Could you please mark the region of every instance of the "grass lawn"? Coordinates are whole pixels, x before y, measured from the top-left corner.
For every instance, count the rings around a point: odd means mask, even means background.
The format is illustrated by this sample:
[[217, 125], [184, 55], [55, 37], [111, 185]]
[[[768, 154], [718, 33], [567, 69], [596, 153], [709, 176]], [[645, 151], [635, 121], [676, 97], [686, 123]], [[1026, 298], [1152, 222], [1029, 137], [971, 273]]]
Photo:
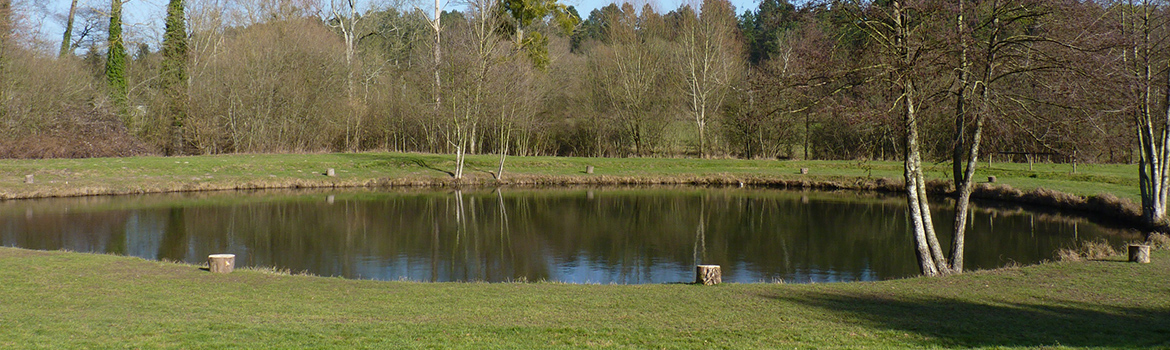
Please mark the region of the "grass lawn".
[[1151, 264], [1131, 264], [1116, 260], [1060, 263], [969, 273], [959, 276], [868, 282], [801, 285], [767, 284], [679, 285], [576, 285], [545, 283], [431, 283], [363, 281], [240, 270], [227, 275], [209, 273], [194, 266], [106, 255], [0, 248], [0, 348], [107, 348], [329, 347], [340, 348], [828, 348], [985, 347], [1170, 348], [1170, 252], [1156, 251]]
[[[360, 153], [356, 154], [283, 154], [162, 157], [28, 160], [0, 160], [0, 198], [22, 198], [71, 195], [116, 194], [194, 190], [305, 187], [401, 185], [450, 185], [454, 157], [448, 155], [391, 153]], [[510, 157], [506, 163], [504, 183], [688, 183], [714, 179], [718, 181], [788, 180], [833, 181], [884, 178], [901, 182], [902, 166], [900, 162], [735, 160], [731, 159], [703, 160], [693, 159], [626, 158]], [[1138, 197], [1136, 165], [1080, 165], [1076, 174], [1069, 164], [1036, 163], [1032, 171], [1027, 164], [995, 163], [989, 168], [982, 162], [975, 178], [984, 181], [988, 175], [997, 176], [999, 183], [1026, 190], [1042, 187], [1078, 195], [1106, 193], [1136, 201]], [[495, 185], [488, 172], [496, 170], [497, 156], [469, 156], [466, 184]], [[949, 164], [932, 164], [927, 166], [929, 176], [942, 179], [950, 178]], [[585, 165], [595, 165], [595, 174], [584, 174]], [[328, 168], [336, 169], [337, 177], [323, 176]], [[24, 184], [25, 175], [34, 175], [34, 184]], [[799, 175], [800, 168], [810, 168], [809, 175]]]
[[[945, 277], [833, 284], [613, 285], [576, 285], [549, 283], [429, 283], [362, 281], [239, 270], [229, 275], [211, 274], [195, 266], [107, 255], [0, 248], [0, 348], [282, 348], [305, 347], [360, 348], [959, 348], [1170, 348], [1170, 251], [1155, 251], [1152, 264], [1123, 263], [1121, 258], [1100, 261], [1052, 263]], [[60, 160], [0, 160], [0, 198], [247, 188], [400, 185], [449, 185], [453, 157], [442, 155], [365, 153], [355, 154], [257, 155]], [[860, 178], [901, 178], [900, 162], [568, 158], [510, 157], [505, 181], [553, 183], [600, 183], [702, 182], [706, 179], [845, 181]], [[997, 176], [1000, 183], [1027, 190], [1042, 187], [1079, 195], [1110, 193], [1122, 198], [1138, 199], [1135, 165], [1081, 165], [1075, 175], [1068, 164], [997, 164], [979, 169], [977, 177]], [[470, 184], [494, 185], [486, 171], [495, 169], [495, 156], [469, 157]], [[930, 165], [932, 177], [947, 178], [947, 164]], [[323, 176], [327, 168], [336, 168], [338, 177]], [[585, 165], [596, 166], [595, 174], [584, 174]], [[28, 174], [34, 175], [34, 184], [23, 183]], [[810, 168], [809, 175], [799, 175], [799, 168]]]

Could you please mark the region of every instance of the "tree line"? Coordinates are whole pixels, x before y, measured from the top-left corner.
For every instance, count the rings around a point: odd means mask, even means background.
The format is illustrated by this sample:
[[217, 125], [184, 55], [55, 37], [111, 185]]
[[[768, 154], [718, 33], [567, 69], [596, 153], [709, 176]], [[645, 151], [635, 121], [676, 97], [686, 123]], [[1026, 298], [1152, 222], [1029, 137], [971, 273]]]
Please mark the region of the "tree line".
[[[1138, 162], [1143, 212], [1150, 226], [1164, 228], [1170, 177], [1170, 58], [1169, 3], [1155, 1], [1001, 0], [829, 0], [795, 5], [782, 0], [762, 0], [758, 8], [739, 12], [726, 0], [706, 0], [664, 12], [652, 5], [611, 4], [584, 15], [553, 0], [468, 0], [462, 10], [444, 11], [437, 0], [433, 14], [397, 5], [361, 10], [353, 0], [309, 0], [169, 1], [161, 50], [140, 45], [128, 56], [120, 22], [121, 0], [110, 0], [104, 43], [92, 38], [102, 27], [85, 23], [82, 38], [71, 38], [75, 9], [71, 9], [58, 56], [49, 56], [31, 39], [15, 35], [22, 23], [10, 0], [0, 0], [0, 118], [7, 126], [0, 152], [12, 156], [83, 156], [138, 153], [201, 154], [256, 152], [388, 150], [455, 153], [457, 180], [466, 154], [487, 153], [500, 155], [495, 177], [502, 178], [507, 155], [668, 156], [829, 159], [892, 159], [902, 161], [910, 222], [922, 273], [932, 275], [962, 272], [968, 205], [979, 160], [997, 155], [1077, 162]], [[949, 162], [956, 201], [951, 245], [946, 254], [935, 233], [923, 170], [923, 161]], [[80, 58], [73, 55], [84, 42], [89, 45]]]
[[[124, 44], [119, 0], [99, 9], [71, 9], [60, 51], [50, 55], [47, 43], [20, 35], [21, 13], [4, 0], [2, 92], [7, 155], [28, 157], [123, 153], [209, 154], [239, 152], [339, 151], [379, 150], [526, 155], [605, 156], [672, 156], [819, 159], [904, 159], [902, 120], [892, 106], [904, 100], [888, 59], [897, 46], [879, 32], [879, 18], [893, 12], [893, 2], [829, 1], [792, 4], [784, 0], [762, 0], [758, 8], [739, 11], [725, 0], [708, 0], [665, 11], [651, 5], [612, 4], [584, 14], [551, 0], [470, 0], [459, 9], [432, 13], [416, 7], [386, 6], [362, 9], [352, 1], [323, 2], [312, 0], [170, 1], [162, 48]], [[1136, 162], [1139, 158], [1133, 113], [1149, 108], [1162, 109], [1166, 61], [1162, 41], [1164, 5], [1156, 3], [1033, 0], [919, 1], [905, 15], [917, 42], [903, 77], [915, 79], [923, 159], [948, 160], [980, 122], [984, 153], [1019, 161], [1031, 154], [1053, 161]], [[1149, 27], [1151, 48], [1137, 51], [1127, 41], [1142, 23]], [[72, 142], [80, 136], [103, 145], [79, 154]], [[1147, 108], [1132, 94], [1153, 96]], [[1135, 66], [1149, 60], [1149, 74]]]

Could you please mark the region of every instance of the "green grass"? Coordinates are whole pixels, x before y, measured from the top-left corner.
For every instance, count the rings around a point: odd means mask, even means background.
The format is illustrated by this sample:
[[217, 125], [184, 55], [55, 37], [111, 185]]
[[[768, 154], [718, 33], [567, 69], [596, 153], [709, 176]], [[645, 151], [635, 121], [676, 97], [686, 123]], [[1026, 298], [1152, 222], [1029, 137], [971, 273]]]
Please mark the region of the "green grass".
[[[352, 187], [391, 183], [405, 185], [451, 184], [449, 173], [453, 168], [453, 157], [448, 155], [389, 153], [361, 153], [357, 154], [272, 154], [207, 156], [29, 160], [0, 160], [0, 198], [11, 198], [255, 188], [322, 187], [339, 186]], [[700, 178], [840, 181], [861, 178], [885, 178], [901, 181], [901, 162], [736, 160], [730, 159], [705, 160], [693, 159], [624, 158], [509, 157], [504, 182], [551, 178], [561, 183], [677, 182], [686, 183]], [[998, 176], [998, 182], [1025, 190], [1041, 187], [1079, 195], [1107, 193], [1132, 200], [1138, 199], [1136, 165], [1081, 165], [1075, 175], [1069, 164], [1037, 163], [1031, 171], [1027, 164], [995, 163], [989, 168], [982, 162], [976, 178], [984, 181], [988, 175]], [[467, 183], [493, 185], [489, 172], [496, 169], [497, 156], [484, 155], [468, 157]], [[929, 177], [945, 179], [950, 177], [948, 164], [930, 164], [928, 170]], [[323, 175], [327, 168], [335, 168], [339, 176], [332, 178]], [[34, 174], [35, 184], [24, 184], [24, 175]], [[586, 165], [596, 166], [595, 174], [588, 175], [583, 172]], [[798, 175], [799, 168], [810, 168], [810, 175]]]
[[[277, 274], [246, 270], [216, 276], [193, 266], [106, 255], [0, 248], [0, 348], [270, 348], [317, 347], [350, 348], [975, 348], [1170, 348], [1170, 252], [1156, 251], [1150, 265], [1103, 261], [1053, 263], [945, 277], [872, 282], [800, 285], [765, 284], [683, 285], [601, 285], [378, 282]], [[360, 154], [247, 155], [61, 160], [0, 160], [0, 197], [11, 198], [246, 188], [365, 186], [390, 183], [410, 185], [448, 185], [453, 158], [445, 155], [366, 153]], [[839, 181], [861, 178], [901, 179], [900, 162], [572, 158], [510, 157], [507, 179], [556, 179], [565, 183], [587, 183], [598, 177], [610, 182], [687, 182], [698, 178]], [[1136, 168], [1132, 165], [1082, 165], [1075, 175], [1068, 164], [995, 164], [976, 173], [979, 179], [997, 175], [1000, 183], [1026, 190], [1042, 187], [1079, 195], [1110, 194], [1137, 200]], [[494, 156], [469, 157], [470, 184], [494, 185], [485, 171], [495, 169]], [[929, 165], [930, 177], [948, 178], [947, 164]], [[337, 168], [338, 177], [324, 177], [326, 168]], [[584, 174], [585, 165], [596, 165], [595, 175]], [[35, 184], [22, 183], [26, 174], [34, 174]], [[799, 168], [810, 168], [810, 175], [798, 175]]]
[[1170, 277], [1170, 252], [1155, 252], [1152, 265], [1108, 261], [1054, 263], [939, 278], [919, 278], [878, 282], [800, 285], [769, 284], [677, 285], [575, 285], [548, 283], [428, 283], [363, 281], [240, 270], [228, 275], [211, 274], [194, 266], [106, 255], [0, 248], [0, 348], [29, 347], [47, 348], [122, 347], [126, 348], [307, 347], [362, 348], [855, 348], [988, 347], [1164, 348], [1170, 345], [1170, 296], [1165, 283]]

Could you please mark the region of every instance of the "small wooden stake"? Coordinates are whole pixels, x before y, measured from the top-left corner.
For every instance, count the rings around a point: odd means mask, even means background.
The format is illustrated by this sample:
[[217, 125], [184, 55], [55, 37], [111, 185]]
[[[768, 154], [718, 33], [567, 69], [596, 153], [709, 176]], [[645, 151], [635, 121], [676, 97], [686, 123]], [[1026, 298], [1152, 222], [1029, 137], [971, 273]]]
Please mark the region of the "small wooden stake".
[[995, 183], [997, 180], [996, 176], [988, 176], [988, 182], [991, 183]]
[[713, 285], [721, 283], [721, 269], [720, 265], [696, 265], [696, 284]]
[[809, 170], [808, 168], [801, 168], [800, 170], [800, 174], [804, 175], [808, 174]]
[[330, 177], [334, 177], [336, 176], [335, 169], [331, 168], [329, 168], [328, 170], [327, 168], [326, 176]]
[[1129, 262], [1146, 263], [1150, 263], [1150, 245], [1132, 244], [1128, 246]]
[[594, 172], [594, 166], [590, 165], [589, 164], [586, 168], [586, 173], [589, 174], [593, 174]]
[[208, 256], [209, 271], [215, 273], [230, 273], [233, 271], [235, 263], [234, 264], [235, 254], [213, 254]]
[[27, 184], [33, 184], [34, 182], [34, 176], [30, 174], [31, 175], [26, 175], [25, 178], [24, 182]]

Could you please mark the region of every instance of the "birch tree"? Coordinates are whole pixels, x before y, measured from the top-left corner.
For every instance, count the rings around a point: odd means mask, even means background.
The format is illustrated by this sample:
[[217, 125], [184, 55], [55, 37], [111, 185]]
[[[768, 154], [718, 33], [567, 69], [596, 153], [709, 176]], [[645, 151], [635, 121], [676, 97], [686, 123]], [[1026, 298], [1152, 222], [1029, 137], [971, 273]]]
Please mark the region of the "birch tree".
[[725, 0], [703, 0], [698, 16], [691, 11], [685, 11], [679, 39], [682, 46], [681, 64], [686, 82], [684, 90], [688, 98], [687, 106], [698, 132], [699, 154], [702, 159], [709, 155], [706, 132], [710, 116], [718, 114], [732, 87], [736, 82], [742, 69], [743, 49], [736, 40], [737, 23], [730, 3]]
[[1166, 4], [1155, 0], [1130, 0], [1113, 6], [1119, 9], [1121, 17], [1121, 31], [1124, 48], [1121, 58], [1132, 81], [1130, 95], [1134, 102], [1131, 111], [1137, 134], [1139, 153], [1139, 184], [1144, 218], [1149, 225], [1156, 227], [1165, 225], [1170, 182], [1170, 105], [1170, 74], [1161, 83], [1158, 78], [1170, 63], [1167, 57], [1167, 41], [1170, 37], [1166, 32]]
[[365, 103], [357, 94], [357, 82], [359, 70], [357, 59], [357, 42], [359, 38], [358, 30], [362, 17], [358, 11], [356, 0], [331, 0], [330, 7], [332, 18], [331, 27], [340, 31], [344, 42], [344, 56], [347, 69], [346, 76], [346, 92], [347, 100], [350, 110], [345, 119], [345, 148], [350, 151], [357, 151], [359, 144], [359, 134], [363, 124]]
[[[996, 103], [1000, 85], [1021, 74], [1058, 70], [1062, 65], [1049, 59], [1054, 55], [1044, 55], [1039, 49], [1061, 50], [1063, 46], [1045, 37], [1042, 32], [1030, 27], [1047, 14], [1033, 1], [986, 0], [973, 2], [961, 1], [956, 18], [956, 34], [961, 47], [956, 68], [958, 79], [955, 108], [952, 162], [956, 194], [954, 228], [949, 265], [950, 272], [962, 272], [969, 205], [985, 126], [990, 119], [998, 115]], [[966, 27], [972, 22], [975, 27]]]
[[923, 100], [917, 76], [928, 60], [926, 56], [935, 54], [935, 50], [927, 35], [924, 20], [929, 17], [929, 3], [919, 1], [912, 4], [906, 0], [893, 0], [886, 6], [868, 3], [850, 11], [856, 18], [856, 22], [880, 52], [881, 63], [884, 73], [897, 95], [893, 110], [902, 116], [904, 160], [903, 172], [908, 208], [909, 225], [913, 236], [921, 272], [928, 277], [950, 272], [949, 265], [938, 242], [931, 216], [922, 164], [922, 157], [919, 142], [920, 110]]

